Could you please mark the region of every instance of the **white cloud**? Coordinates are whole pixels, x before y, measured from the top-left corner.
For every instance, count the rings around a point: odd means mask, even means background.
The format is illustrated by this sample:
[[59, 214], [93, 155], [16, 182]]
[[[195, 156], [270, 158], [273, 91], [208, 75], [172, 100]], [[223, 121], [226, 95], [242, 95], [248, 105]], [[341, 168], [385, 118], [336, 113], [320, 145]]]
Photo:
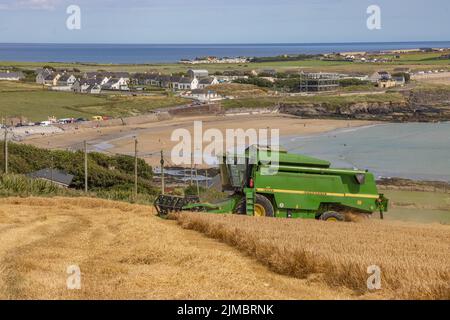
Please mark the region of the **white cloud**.
[[18, 1], [12, 0], [0, 0], [0, 10], [17, 9], [43, 10], [54, 10], [59, 2], [61, 1], [59, 0], [16, 0]]

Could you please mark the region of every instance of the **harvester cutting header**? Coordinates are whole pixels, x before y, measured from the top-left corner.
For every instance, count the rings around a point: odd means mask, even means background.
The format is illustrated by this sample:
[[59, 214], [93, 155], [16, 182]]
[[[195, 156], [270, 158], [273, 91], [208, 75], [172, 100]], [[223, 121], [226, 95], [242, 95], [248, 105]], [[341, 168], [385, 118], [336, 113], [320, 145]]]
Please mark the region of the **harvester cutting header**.
[[[378, 211], [382, 219], [388, 207], [388, 200], [383, 195], [378, 193], [374, 175], [367, 171], [331, 168], [331, 164], [326, 161], [302, 155], [290, 154], [285, 151], [257, 147], [255, 152], [250, 152], [250, 147], [243, 155], [233, 157], [234, 161], [230, 161], [230, 156], [223, 156], [220, 167], [222, 190], [230, 193], [229, 199], [216, 204], [200, 203], [198, 197], [180, 197], [168, 195], [160, 195], [155, 202], [155, 206], [160, 216], [165, 216], [171, 212], [190, 211], [224, 214], [228, 213], [255, 216], [315, 219], [334, 221], [344, 221], [346, 213], [359, 214], [371, 214]], [[276, 165], [264, 161], [269, 158], [279, 160]]]

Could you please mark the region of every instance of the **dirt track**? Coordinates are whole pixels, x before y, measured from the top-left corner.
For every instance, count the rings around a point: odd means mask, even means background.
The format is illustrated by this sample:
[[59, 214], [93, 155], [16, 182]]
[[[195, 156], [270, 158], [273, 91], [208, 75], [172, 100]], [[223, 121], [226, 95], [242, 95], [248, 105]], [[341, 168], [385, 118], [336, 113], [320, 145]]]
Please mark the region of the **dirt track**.
[[[337, 291], [310, 280], [302, 280], [280, 275], [270, 271], [257, 261], [222, 243], [205, 237], [197, 232], [182, 229], [172, 221], [165, 221], [155, 217], [150, 208], [100, 200], [79, 198], [73, 199], [58, 198], [54, 199], [34, 198], [22, 199], [0, 199], [0, 299], [318, 299], [348, 299], [353, 297], [349, 291]], [[81, 290], [67, 290], [67, 267], [76, 264], [82, 271]]]

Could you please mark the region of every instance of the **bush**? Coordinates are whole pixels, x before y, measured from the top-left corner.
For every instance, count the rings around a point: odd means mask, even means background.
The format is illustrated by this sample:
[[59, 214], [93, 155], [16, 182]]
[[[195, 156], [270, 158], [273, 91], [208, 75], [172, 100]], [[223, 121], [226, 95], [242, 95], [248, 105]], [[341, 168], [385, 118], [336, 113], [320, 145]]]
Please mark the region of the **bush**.
[[[11, 173], [20, 174], [28, 174], [35, 171], [52, 167], [66, 172], [75, 176], [74, 177], [71, 187], [78, 189], [84, 189], [84, 153], [80, 151], [73, 152], [69, 151], [57, 150], [52, 151], [35, 147], [34, 146], [11, 143], [9, 145], [9, 167]], [[134, 157], [123, 155], [111, 156], [93, 152], [88, 155], [88, 179], [89, 189], [93, 191], [102, 190], [116, 190], [119, 188], [126, 188], [132, 191], [134, 184]], [[147, 164], [142, 159], [138, 159], [138, 187], [144, 193], [153, 195], [158, 192], [152, 185], [152, 167]], [[0, 155], [0, 166], [4, 167], [4, 157], [2, 153]]]
[[402, 75], [405, 79], [405, 82], [408, 83], [409, 83], [411, 79], [411, 75], [408, 73], [402, 72], [398, 72], [400, 73], [395, 73], [391, 75], [394, 77], [402, 77]]
[[257, 77], [250, 77], [252, 78], [244, 79], [238, 79], [232, 82], [240, 84], [246, 84], [255, 85], [259, 87], [268, 88], [269, 88], [273, 87], [273, 83], [270, 81], [269, 80]]

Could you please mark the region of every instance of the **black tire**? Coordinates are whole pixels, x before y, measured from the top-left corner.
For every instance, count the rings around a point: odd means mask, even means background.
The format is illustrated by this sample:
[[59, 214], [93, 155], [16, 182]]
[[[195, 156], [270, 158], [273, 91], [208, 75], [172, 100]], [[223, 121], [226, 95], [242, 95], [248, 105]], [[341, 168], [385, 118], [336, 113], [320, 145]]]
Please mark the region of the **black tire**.
[[273, 217], [275, 216], [274, 212], [274, 208], [270, 200], [266, 197], [262, 195], [258, 194], [256, 196], [256, 200], [255, 205], [259, 205], [263, 207], [265, 212], [265, 216], [268, 217]]
[[323, 213], [320, 217], [320, 220], [325, 221], [336, 221], [341, 222], [345, 221], [345, 216], [342, 214], [337, 212], [331, 211]]
[[246, 200], [244, 196], [243, 198], [239, 200], [235, 207], [233, 211], [233, 214], [242, 215], [246, 215]]
[[[262, 195], [257, 194], [256, 196], [256, 200], [255, 205], [261, 205], [264, 209], [266, 218], [267, 217], [274, 217], [274, 209], [272, 204], [270, 200], [264, 196]], [[246, 215], [246, 201], [245, 197], [238, 202], [234, 210], [233, 209], [233, 214], [244, 215]]]

